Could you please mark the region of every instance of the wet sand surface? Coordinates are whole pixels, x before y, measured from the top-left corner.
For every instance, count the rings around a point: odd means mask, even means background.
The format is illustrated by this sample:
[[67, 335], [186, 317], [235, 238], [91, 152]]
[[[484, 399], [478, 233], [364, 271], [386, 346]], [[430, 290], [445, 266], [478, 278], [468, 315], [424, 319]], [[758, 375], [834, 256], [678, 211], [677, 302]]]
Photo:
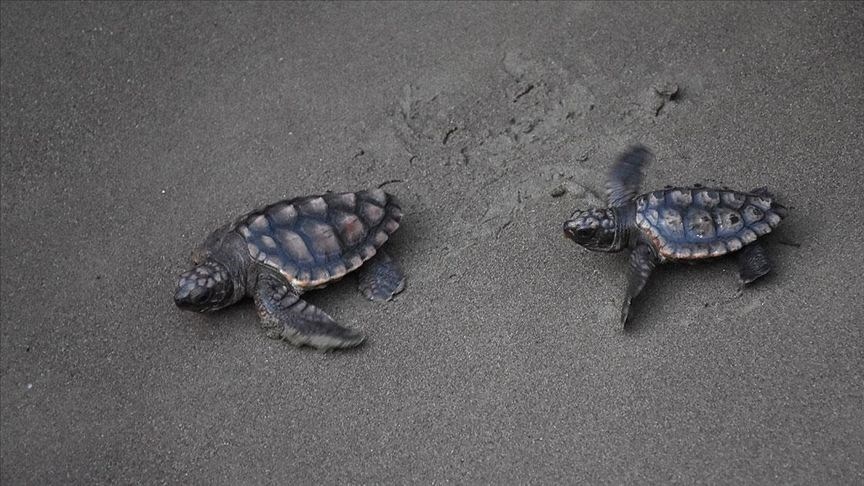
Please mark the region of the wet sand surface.
[[[0, 478], [4, 484], [89, 483], [295, 484], [322, 483], [646, 483], [851, 484], [864, 482], [863, 206], [864, 9], [857, 3], [646, 3], [104, 4], [3, 2], [0, 41], [2, 157], [2, 326], [0, 330]], [[189, 252], [211, 229], [252, 208], [285, 197], [370, 187], [395, 179], [386, 189], [400, 197], [405, 223], [387, 246], [409, 275], [406, 290], [386, 305], [365, 301], [352, 278], [306, 296], [340, 322], [370, 336], [361, 349], [324, 354], [264, 338], [249, 302], [207, 316], [178, 311], [171, 299], [176, 276], [187, 268]], [[626, 282], [627, 256], [586, 252], [562, 236], [561, 224], [575, 208], [603, 202], [604, 175], [616, 154], [635, 141], [648, 145], [656, 156], [646, 175], [645, 190], [698, 183], [743, 189], [767, 185], [791, 211], [767, 244], [777, 271], [739, 294], [734, 258], [698, 266], [668, 266], [658, 270], [634, 308], [634, 329], [624, 333], [616, 321]], [[657, 93], [673, 83], [680, 89], [671, 100]]]

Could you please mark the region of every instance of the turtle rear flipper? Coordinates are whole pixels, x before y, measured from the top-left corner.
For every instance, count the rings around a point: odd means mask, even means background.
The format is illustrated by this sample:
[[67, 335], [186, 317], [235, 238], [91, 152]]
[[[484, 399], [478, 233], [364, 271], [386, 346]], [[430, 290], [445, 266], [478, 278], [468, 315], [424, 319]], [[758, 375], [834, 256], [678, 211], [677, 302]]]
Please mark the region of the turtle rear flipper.
[[395, 295], [404, 289], [405, 277], [397, 261], [393, 259], [385, 252], [379, 249], [377, 254], [359, 270], [359, 290], [369, 299], [375, 301], [389, 301]]
[[739, 276], [742, 287], [749, 284], [770, 272], [772, 265], [764, 248], [758, 241], [744, 247], [739, 254], [738, 261], [739, 259], [740, 271]]
[[323, 311], [303, 300], [280, 279], [269, 275], [262, 275], [258, 280], [258, 285], [254, 294], [255, 303], [263, 327], [267, 336], [276, 339], [284, 339], [297, 346], [306, 345], [324, 350], [328, 349], [353, 347], [362, 343], [366, 337], [359, 332], [341, 326]]

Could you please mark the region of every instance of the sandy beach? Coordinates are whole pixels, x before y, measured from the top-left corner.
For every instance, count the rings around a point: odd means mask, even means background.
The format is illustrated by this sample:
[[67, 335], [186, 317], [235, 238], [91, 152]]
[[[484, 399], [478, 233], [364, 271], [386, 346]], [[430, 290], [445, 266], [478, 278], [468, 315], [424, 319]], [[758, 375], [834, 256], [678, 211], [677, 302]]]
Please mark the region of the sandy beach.
[[[864, 183], [864, 9], [859, 3], [540, 3], [91, 3], [3, 2], [0, 12], [0, 284], [0, 481], [4, 484], [864, 484], [864, 258], [862, 190]], [[406, 290], [384, 305], [363, 298], [353, 277], [303, 296], [340, 322], [369, 336], [364, 346], [345, 352], [321, 353], [265, 338], [249, 301], [209, 315], [181, 312], [171, 300], [177, 275], [189, 267], [189, 251], [211, 231], [239, 214], [282, 198], [368, 188], [393, 180], [387, 187], [403, 203], [404, 224], [386, 246], [408, 275]], [[588, 252], [564, 238], [560, 226], [574, 209], [604, 203], [604, 183], [611, 161], [631, 143], [643, 143], [655, 153], [644, 182], [644, 191], [696, 183], [747, 190], [766, 185], [789, 210], [789, 216], [765, 242], [776, 271], [740, 293], [734, 258], [703, 265], [660, 267], [635, 305], [633, 329], [624, 333], [617, 319], [626, 284], [627, 255]]]

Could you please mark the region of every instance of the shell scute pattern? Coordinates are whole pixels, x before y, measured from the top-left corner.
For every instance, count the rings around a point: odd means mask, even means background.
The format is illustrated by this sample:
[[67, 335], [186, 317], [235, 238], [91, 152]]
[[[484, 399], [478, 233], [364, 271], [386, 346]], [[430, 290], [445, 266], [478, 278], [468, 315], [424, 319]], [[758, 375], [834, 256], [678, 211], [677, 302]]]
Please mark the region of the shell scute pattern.
[[720, 202], [719, 192], [715, 190], [698, 189], [693, 191], [692, 195], [696, 205], [702, 208], [711, 209], [717, 206]]
[[732, 236], [743, 228], [744, 222], [739, 212], [734, 209], [727, 207], [719, 207], [714, 213], [714, 218], [718, 236], [723, 237]]
[[322, 217], [326, 216], [328, 206], [322, 197], [312, 196], [299, 203], [299, 212], [308, 217]]
[[356, 214], [337, 211], [332, 221], [337, 231], [341, 236], [346, 245], [353, 246], [359, 243], [366, 237], [368, 232], [366, 226]]
[[377, 248], [384, 244], [398, 227], [402, 216], [401, 210], [394, 197], [379, 189], [354, 193], [331, 193], [282, 201], [250, 213], [238, 219], [234, 229], [246, 239], [249, 252], [253, 259], [280, 272], [298, 289], [308, 289], [322, 286], [358, 268], [367, 260], [376, 254]]
[[368, 225], [373, 226], [378, 224], [384, 216], [384, 211], [381, 207], [374, 203], [368, 202], [361, 203], [360, 213], [364, 221]]
[[738, 250], [769, 232], [780, 223], [782, 216], [773, 209], [773, 199], [767, 195], [743, 193], [729, 190], [696, 187], [692, 188], [673, 188], [644, 194], [635, 198], [636, 216], [636, 226], [656, 248], [661, 258], [674, 260], [695, 259], [719, 256]]
[[269, 214], [270, 219], [278, 226], [283, 227], [289, 226], [293, 224], [297, 216], [297, 210], [293, 204], [282, 203], [273, 207], [272, 211]]
[[743, 205], [746, 200], [746, 196], [740, 193], [732, 191], [724, 191], [721, 195], [722, 203], [727, 207], [733, 209], [739, 209]]
[[666, 196], [666, 200], [668, 204], [673, 206], [684, 207], [689, 206], [692, 202], [692, 195], [690, 191], [688, 191], [678, 189], [678, 190], [669, 190]]
[[686, 223], [686, 237], [693, 242], [708, 239], [715, 237], [716, 233], [712, 218], [708, 210], [695, 206], [691, 206], [687, 212]]
[[742, 213], [745, 223], [750, 224], [754, 223], [762, 219], [764, 215], [763, 211], [759, 208], [753, 205], [749, 205], [743, 208]]
[[662, 216], [659, 221], [659, 226], [672, 237], [676, 239], [683, 237], [685, 232], [682, 217], [680, 212], [674, 208], [668, 207], [661, 211]]

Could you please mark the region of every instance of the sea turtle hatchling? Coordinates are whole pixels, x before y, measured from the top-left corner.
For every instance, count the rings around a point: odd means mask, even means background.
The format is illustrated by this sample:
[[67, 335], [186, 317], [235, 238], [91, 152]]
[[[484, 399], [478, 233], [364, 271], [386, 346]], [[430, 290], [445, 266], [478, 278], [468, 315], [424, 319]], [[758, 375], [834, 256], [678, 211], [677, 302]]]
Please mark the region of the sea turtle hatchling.
[[640, 293], [656, 264], [667, 262], [689, 262], [717, 257], [739, 251], [740, 281], [745, 285], [770, 272], [771, 264], [764, 249], [756, 239], [771, 232], [786, 214], [785, 210], [764, 187], [747, 192], [701, 187], [671, 187], [637, 196], [643, 169], [652, 156], [647, 148], [637, 145], [622, 154], [610, 170], [607, 185], [608, 207], [575, 211], [564, 224], [565, 235], [590, 251], [615, 252], [628, 248], [632, 249], [627, 290], [621, 310], [621, 323], [626, 325], [632, 299]]
[[246, 214], [211, 233], [192, 253], [193, 268], [180, 275], [174, 298], [176, 305], [182, 309], [203, 312], [214, 311], [237, 302], [246, 296], [253, 297], [263, 329], [268, 337], [286, 340], [295, 345], [306, 345], [321, 349], [344, 348], [360, 345], [365, 338], [360, 332], [341, 326], [323, 311], [301, 299], [299, 295], [308, 290], [323, 287], [360, 268], [360, 290], [371, 300], [386, 301], [403, 289], [405, 278], [397, 262], [380, 248], [401, 224], [402, 212], [396, 198], [380, 189], [350, 193], [334, 193], [283, 200]]

